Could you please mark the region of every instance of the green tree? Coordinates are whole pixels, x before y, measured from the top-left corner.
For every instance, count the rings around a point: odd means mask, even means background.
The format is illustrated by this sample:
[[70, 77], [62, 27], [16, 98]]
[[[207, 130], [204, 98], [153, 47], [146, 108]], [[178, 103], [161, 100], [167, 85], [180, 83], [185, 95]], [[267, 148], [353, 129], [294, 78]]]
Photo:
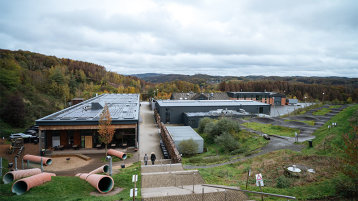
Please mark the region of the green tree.
[[215, 143], [217, 143], [224, 151], [228, 152], [235, 151], [233, 150], [239, 149], [239, 144], [237, 140], [229, 133], [227, 132], [225, 132], [221, 135], [216, 137], [215, 139]]
[[9, 59], [0, 59], [0, 83], [4, 86], [11, 90], [13, 90], [17, 88], [17, 87], [20, 83], [21, 68], [16, 62], [16, 61]]

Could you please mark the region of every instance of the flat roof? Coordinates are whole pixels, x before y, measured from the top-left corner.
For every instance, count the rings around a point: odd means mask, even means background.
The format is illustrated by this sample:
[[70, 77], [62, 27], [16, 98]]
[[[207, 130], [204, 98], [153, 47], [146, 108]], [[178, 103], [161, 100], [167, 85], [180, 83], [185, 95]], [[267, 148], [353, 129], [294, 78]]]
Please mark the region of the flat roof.
[[88, 124], [98, 124], [99, 119], [105, 105], [107, 104], [109, 109], [110, 114], [112, 119], [112, 124], [120, 123], [124, 121], [128, 122], [133, 121], [138, 121], [139, 117], [139, 94], [104, 94], [95, 97], [60, 111], [49, 115], [35, 121], [39, 125], [65, 125]]
[[194, 106], [240, 106], [253, 105], [262, 106], [271, 105], [264, 103], [260, 102], [251, 100], [156, 100], [160, 107], [161, 106], [171, 106], [175, 107]]
[[166, 126], [167, 129], [169, 133], [175, 142], [177, 142], [183, 140], [193, 139], [194, 141], [197, 140], [203, 140], [203, 138], [189, 126]]

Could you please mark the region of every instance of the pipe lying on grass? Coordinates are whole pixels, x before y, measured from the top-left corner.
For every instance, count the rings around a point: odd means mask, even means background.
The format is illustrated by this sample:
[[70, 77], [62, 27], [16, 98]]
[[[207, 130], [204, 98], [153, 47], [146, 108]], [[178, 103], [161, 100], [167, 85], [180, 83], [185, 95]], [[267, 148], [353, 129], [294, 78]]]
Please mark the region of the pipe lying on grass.
[[41, 185], [46, 182], [51, 181], [51, 177], [56, 175], [52, 173], [41, 173], [16, 181], [12, 186], [12, 192], [18, 194], [16, 195], [21, 195], [23, 194], [32, 188], [37, 186]]
[[104, 165], [88, 173], [89, 174], [104, 173], [108, 173], [109, 169], [109, 166], [108, 165]]
[[97, 189], [98, 192], [102, 193], [106, 193], [110, 192], [113, 188], [114, 184], [114, 181], [112, 177], [104, 175], [94, 174], [83, 173], [80, 173], [75, 175], [79, 177], [84, 180], [85, 180], [90, 184]]
[[52, 163], [52, 159], [45, 157], [38, 156], [26, 154], [23, 158], [23, 160], [32, 162], [37, 163], [41, 163], [41, 159], [42, 157], [42, 161], [43, 165], [51, 165]]
[[109, 149], [107, 152], [107, 154], [112, 155], [124, 160], [125, 159], [127, 158], [127, 155], [124, 153], [123, 152], [112, 149]]
[[5, 174], [3, 178], [4, 185], [12, 182], [18, 179], [34, 175], [39, 174], [41, 173], [41, 169], [37, 168], [32, 168], [34, 169], [19, 170], [15, 171], [11, 171]]

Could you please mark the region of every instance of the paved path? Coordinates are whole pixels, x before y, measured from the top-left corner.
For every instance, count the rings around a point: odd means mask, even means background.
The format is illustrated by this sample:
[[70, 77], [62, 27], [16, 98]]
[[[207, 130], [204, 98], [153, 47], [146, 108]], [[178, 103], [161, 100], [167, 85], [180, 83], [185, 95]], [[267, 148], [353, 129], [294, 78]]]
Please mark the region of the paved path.
[[143, 160], [144, 155], [146, 152], [150, 158], [150, 152], [155, 152], [157, 159], [163, 158], [162, 152], [161, 152], [159, 144], [160, 142], [160, 138], [158, 133], [158, 129], [155, 124], [154, 119], [154, 112], [150, 109], [149, 104], [148, 102], [141, 102], [141, 106], [140, 111], [141, 119], [139, 131], [139, 144], [140, 160]]

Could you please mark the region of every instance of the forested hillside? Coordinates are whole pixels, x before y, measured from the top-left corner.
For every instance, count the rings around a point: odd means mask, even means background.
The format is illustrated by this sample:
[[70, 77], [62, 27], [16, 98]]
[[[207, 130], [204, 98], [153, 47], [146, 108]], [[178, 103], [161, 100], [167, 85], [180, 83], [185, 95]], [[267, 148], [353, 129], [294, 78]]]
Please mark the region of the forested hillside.
[[68, 59], [62, 59], [54, 57], [26, 51], [18, 51], [0, 50], [0, 104], [1, 126], [3, 128], [8, 126], [13, 127], [23, 127], [34, 123], [34, 120], [43, 116], [64, 108], [67, 102], [76, 97], [91, 98], [97, 93], [109, 92], [116, 93], [139, 93], [146, 90], [150, 86], [143, 81], [135, 77], [125, 76], [112, 72], [106, 71], [105, 67], [96, 64]]

